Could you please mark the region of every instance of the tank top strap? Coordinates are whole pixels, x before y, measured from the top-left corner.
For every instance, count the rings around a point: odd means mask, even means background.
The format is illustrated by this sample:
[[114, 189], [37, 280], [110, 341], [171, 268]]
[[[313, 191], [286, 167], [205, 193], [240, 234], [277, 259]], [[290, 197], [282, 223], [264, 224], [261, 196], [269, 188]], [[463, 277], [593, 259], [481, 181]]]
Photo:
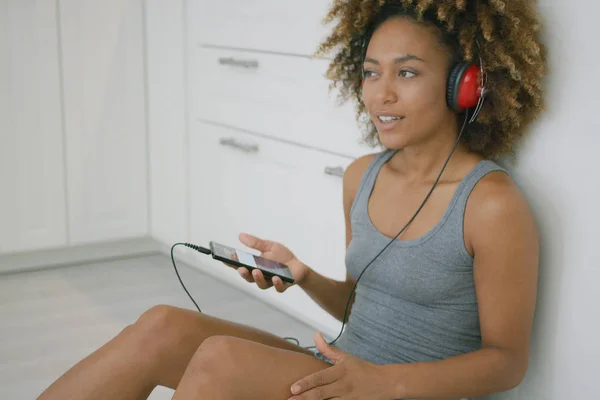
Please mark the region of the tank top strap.
[[[497, 171], [509, 172], [492, 160], [482, 160], [470, 171], [460, 183], [443, 218], [446, 220], [451, 220], [449, 225], [460, 228], [461, 234], [467, 201], [476, 184], [485, 176], [491, 172]], [[357, 210], [367, 210], [370, 196], [372, 192], [379, 172], [382, 167], [398, 150], [393, 150], [387, 149], [375, 155], [371, 161], [363, 176], [350, 211], [352, 216]]]
[[459, 257], [466, 263], [472, 262], [472, 257], [468, 252], [465, 246], [464, 235], [464, 220], [467, 202], [473, 190], [478, 182], [489, 173], [496, 171], [501, 171], [509, 174], [506, 170], [491, 160], [481, 160], [461, 182], [453, 198], [452, 203], [448, 211], [442, 228], [438, 240], [449, 241], [448, 248], [456, 249], [459, 253]]
[[375, 184], [379, 171], [384, 164], [395, 154], [397, 150], [386, 149], [376, 154], [374, 158], [371, 161], [362, 178], [350, 211], [351, 216], [355, 211], [355, 209], [363, 209], [367, 207], [369, 198]]
[[[457, 189], [457, 192], [454, 197], [456, 197], [455, 202], [455, 211], [460, 211], [460, 214], [464, 214], [466, 204], [471, 193], [478, 182], [485, 176], [491, 172], [498, 171], [505, 172], [508, 176], [508, 172], [502, 167], [493, 161], [491, 160], [482, 160], [467, 174]], [[463, 215], [459, 215], [460, 218], [463, 218]]]

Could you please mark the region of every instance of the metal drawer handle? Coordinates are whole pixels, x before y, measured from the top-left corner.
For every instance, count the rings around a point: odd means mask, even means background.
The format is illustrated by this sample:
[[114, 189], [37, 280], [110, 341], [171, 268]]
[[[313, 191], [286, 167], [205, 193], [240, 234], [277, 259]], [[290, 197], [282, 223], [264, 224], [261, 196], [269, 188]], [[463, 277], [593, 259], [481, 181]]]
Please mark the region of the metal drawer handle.
[[224, 58], [222, 57], [218, 59], [219, 64], [223, 65], [227, 65], [245, 68], [250, 69], [258, 69], [260, 63], [256, 60], [241, 60], [229, 57], [230, 58]]
[[324, 171], [325, 173], [326, 174], [334, 176], [343, 177], [345, 172], [343, 167], [339, 166], [334, 167], [330, 166], [326, 166]]
[[236, 149], [241, 150], [247, 153], [255, 153], [259, 151], [259, 146], [255, 144], [247, 144], [241, 143], [237, 141], [233, 138], [222, 138], [221, 137], [220, 142], [221, 145], [231, 147]]

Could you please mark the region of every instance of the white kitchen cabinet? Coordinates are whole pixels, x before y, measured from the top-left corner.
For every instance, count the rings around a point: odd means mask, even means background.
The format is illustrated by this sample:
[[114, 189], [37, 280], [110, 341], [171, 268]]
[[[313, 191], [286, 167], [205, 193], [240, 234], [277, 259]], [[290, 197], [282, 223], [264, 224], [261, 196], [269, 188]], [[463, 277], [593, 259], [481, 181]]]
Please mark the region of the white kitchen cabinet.
[[[243, 247], [237, 237], [241, 231], [284, 243], [303, 261], [322, 274], [340, 280], [345, 278], [344, 256], [345, 252], [345, 234], [342, 198], [342, 179], [341, 175], [352, 159], [306, 149], [214, 125], [200, 123], [193, 126], [190, 144], [191, 237], [193, 242], [205, 246], [212, 240], [239, 248]], [[332, 333], [341, 325], [321, 309], [301, 290], [295, 286], [282, 295], [273, 290], [265, 292], [255, 291], [260, 296], [275, 296], [274, 303], [286, 306], [288, 311], [317, 326], [324, 326]], [[204, 262], [218, 270], [232, 282], [246, 284], [234, 271], [207, 257]]]
[[370, 148], [361, 143], [361, 134], [356, 121], [354, 104], [350, 102], [340, 106], [336, 103], [335, 92], [329, 92], [329, 83], [324, 76], [329, 64], [326, 60], [229, 50], [196, 47], [190, 50], [190, 106], [193, 116], [201, 120], [215, 122], [281, 139], [289, 142], [346, 156], [355, 157], [370, 152]]
[[187, 13], [190, 30], [190, 38], [191, 42], [220, 46], [278, 52], [292, 54], [313, 55], [319, 44], [326, 36], [330, 28], [321, 24], [328, 11], [332, 2], [331, 0], [252, 0], [189, 0]]
[[68, 218], [71, 235], [71, 245], [147, 235], [148, 225], [147, 143], [146, 139], [143, 40], [143, 13], [142, 0], [113, 0], [100, 2], [89, 0], [64, 0], [59, 2], [64, 76], [64, 104], [68, 181]]
[[54, 1], [24, 0], [9, 0], [0, 2], [0, 237], [0, 252], [14, 252], [61, 246], [67, 243], [67, 228], [65, 214], [65, 190], [60, 92], [60, 84], [56, 6]]
[[185, 48], [183, 14], [183, 0], [146, 0], [146, 38], [148, 78], [147, 83], [148, 109], [150, 196], [151, 236], [165, 244], [188, 240], [187, 191], [186, 185], [187, 167], [186, 135], [185, 122], [186, 118], [184, 60]]

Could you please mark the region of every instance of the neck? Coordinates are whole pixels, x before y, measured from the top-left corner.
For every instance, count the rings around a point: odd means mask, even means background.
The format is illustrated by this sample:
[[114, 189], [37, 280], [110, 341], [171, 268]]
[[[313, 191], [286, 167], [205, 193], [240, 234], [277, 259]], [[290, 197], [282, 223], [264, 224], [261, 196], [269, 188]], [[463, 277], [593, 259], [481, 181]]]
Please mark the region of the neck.
[[[439, 134], [433, 135], [431, 140], [402, 148], [389, 160], [389, 167], [405, 177], [407, 181], [411, 183], [432, 182], [437, 178], [455, 144], [458, 137], [458, 133], [456, 129], [445, 132], [447, 134]], [[445, 170], [443, 176], [450, 176], [452, 170], [456, 168], [466, 156], [470, 153], [467, 147], [461, 141], [452, 155]]]

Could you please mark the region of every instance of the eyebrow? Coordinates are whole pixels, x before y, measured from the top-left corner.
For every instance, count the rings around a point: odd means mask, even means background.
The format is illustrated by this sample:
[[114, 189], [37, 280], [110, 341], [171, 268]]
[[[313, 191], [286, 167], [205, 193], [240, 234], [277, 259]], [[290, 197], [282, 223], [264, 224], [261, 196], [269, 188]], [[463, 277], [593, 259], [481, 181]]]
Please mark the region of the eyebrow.
[[[416, 56], [416, 55], [409, 54], [404, 56], [395, 58], [393, 63], [397, 64], [405, 62], [410, 60], [414, 60], [424, 62], [424, 60]], [[372, 63], [377, 65], [381, 64], [377, 60], [370, 58], [365, 58], [364, 62], [366, 63], [367, 62]]]

